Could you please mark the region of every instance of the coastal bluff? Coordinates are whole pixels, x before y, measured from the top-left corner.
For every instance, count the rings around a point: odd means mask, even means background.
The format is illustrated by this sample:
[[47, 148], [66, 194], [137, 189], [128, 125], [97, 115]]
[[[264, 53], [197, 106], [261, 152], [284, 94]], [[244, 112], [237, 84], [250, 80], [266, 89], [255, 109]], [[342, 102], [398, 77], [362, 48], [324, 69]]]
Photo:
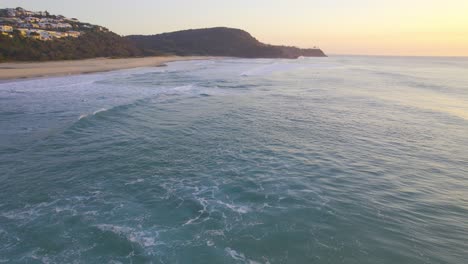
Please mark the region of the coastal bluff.
[[280, 58], [295, 59], [301, 57], [326, 57], [325, 53], [318, 48], [306, 49], [290, 46], [273, 45], [262, 43], [249, 33], [241, 29], [222, 27], [183, 30], [174, 32], [152, 35], [135, 35], [123, 36], [113, 32], [104, 26], [92, 24], [62, 15], [51, 14], [47, 11], [33, 11], [19, 7], [15, 8], [0, 8], [0, 63], [6, 62], [25, 61], [33, 62], [42, 61], [74, 60], [89, 59], [102, 57], [109, 58], [134, 58], [158, 56], [198, 56], [252, 58]]
[[193, 29], [153, 35], [131, 35], [126, 37], [138, 47], [144, 54], [153, 55], [159, 53], [167, 55], [190, 56], [220, 56], [250, 58], [289, 58], [294, 59], [302, 56], [307, 57], [326, 57], [325, 53], [321, 50], [316, 48], [312, 49], [303, 49], [295, 47], [285, 46], [281, 46], [265, 44], [259, 41], [246, 31], [239, 29], [223, 27], [217, 27], [215, 28]]

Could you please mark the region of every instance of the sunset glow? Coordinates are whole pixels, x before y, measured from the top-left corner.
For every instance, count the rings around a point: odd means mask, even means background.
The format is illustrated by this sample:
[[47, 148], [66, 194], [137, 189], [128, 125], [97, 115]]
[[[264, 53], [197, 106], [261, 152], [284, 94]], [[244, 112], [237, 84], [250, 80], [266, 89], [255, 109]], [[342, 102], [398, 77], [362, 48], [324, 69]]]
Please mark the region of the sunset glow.
[[10, 7], [21, 6], [32, 9], [47, 9], [52, 12], [59, 13], [104, 25], [121, 35], [136, 34], [153, 34], [190, 28], [200, 28], [218, 26], [241, 28], [248, 31], [265, 43], [284, 44], [306, 47], [319, 46], [330, 54], [410, 55], [445, 56], [468, 56], [468, 0], [443, 0], [385, 1], [381, 0], [371, 1], [366, 0], [354, 1], [339, 0], [319, 1], [295, 0], [291, 1], [265, 0], [228, 2], [211, 0], [201, 1], [176, 0], [172, 2], [143, 0], [127, 1], [123, 0], [113, 1], [63, 1], [3, 0], [0, 7]]

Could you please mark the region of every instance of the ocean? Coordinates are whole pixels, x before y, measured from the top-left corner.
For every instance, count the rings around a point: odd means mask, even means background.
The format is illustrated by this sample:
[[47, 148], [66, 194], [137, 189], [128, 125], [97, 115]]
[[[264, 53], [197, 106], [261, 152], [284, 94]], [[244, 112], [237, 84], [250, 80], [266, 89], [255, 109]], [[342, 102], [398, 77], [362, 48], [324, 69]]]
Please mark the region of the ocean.
[[295, 60], [254, 59], [224, 59], [170, 63], [165, 67], [143, 68], [82, 75], [9, 81], [0, 84], [0, 263], [345, 263], [368, 264], [468, 263], [468, 58], [435, 58], [335, 56], [327, 58], [302, 58]]

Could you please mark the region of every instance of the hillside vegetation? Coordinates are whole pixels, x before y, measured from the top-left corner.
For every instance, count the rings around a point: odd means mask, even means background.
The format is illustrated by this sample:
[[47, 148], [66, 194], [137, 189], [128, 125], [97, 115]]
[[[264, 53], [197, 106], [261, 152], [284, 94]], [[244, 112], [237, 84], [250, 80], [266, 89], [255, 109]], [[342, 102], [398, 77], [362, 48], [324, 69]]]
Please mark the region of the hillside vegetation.
[[220, 27], [216, 28], [186, 30], [149, 36], [137, 35], [128, 36], [127, 38], [135, 43], [138, 48], [146, 55], [158, 54], [162, 53], [167, 54], [182, 55], [180, 56], [191, 55], [228, 56], [234, 57], [257, 58], [296, 58], [302, 56], [327, 56], [319, 49], [301, 49], [293, 47], [268, 45], [260, 42], [245, 31], [238, 29]]
[[135, 35], [124, 37], [118, 35], [101, 26], [83, 22], [75, 18], [70, 18], [60, 15], [53, 15], [46, 11], [31, 11], [19, 7], [0, 9], [0, 62], [9, 61], [37, 61], [60, 60], [82, 59], [100, 57], [126, 57], [172, 55], [187, 56], [192, 55], [221, 56], [251, 58], [297, 58], [301, 56], [327, 56], [319, 49], [302, 49], [295, 47], [269, 45], [262, 43], [243, 30], [223, 27], [186, 30], [149, 36]]
[[19, 34], [12, 38], [0, 35], [0, 60], [7, 61], [17, 60], [18, 61], [36, 61], [59, 60], [82, 59], [100, 57], [127, 57], [140, 56], [142, 53], [133, 43], [126, 39], [121, 37], [115, 33], [102, 31], [103, 32], [88, 32], [77, 38], [65, 38], [45, 41], [24, 37]]

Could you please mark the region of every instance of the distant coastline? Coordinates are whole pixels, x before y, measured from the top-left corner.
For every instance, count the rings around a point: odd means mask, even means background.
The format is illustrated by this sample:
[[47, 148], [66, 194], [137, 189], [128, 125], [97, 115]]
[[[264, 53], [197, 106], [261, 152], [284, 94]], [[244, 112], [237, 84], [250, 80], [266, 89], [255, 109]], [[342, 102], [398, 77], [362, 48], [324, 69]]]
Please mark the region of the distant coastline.
[[153, 35], [132, 35], [124, 37], [131, 43], [144, 55], [149, 55], [157, 53], [178, 55], [181, 56], [193, 55], [216, 56], [222, 56], [246, 58], [278, 58], [295, 59], [301, 57], [325, 57], [327, 56], [321, 49], [316, 47], [305, 49], [292, 46], [272, 45], [260, 42], [248, 32], [241, 29], [222, 27], [214, 27], [212, 28], [191, 29]]
[[103, 57], [122, 58], [135, 58], [146, 56], [215, 56], [247, 58], [282, 58], [295, 59], [299, 57], [327, 57], [321, 49], [316, 47], [305, 49], [292, 46], [274, 45], [261, 42], [249, 33], [241, 29], [224, 27], [219, 27], [184, 30], [154, 35], [139, 35], [121, 36], [102, 26], [80, 21], [76, 18], [69, 18], [62, 15], [55, 15], [45, 11], [31, 11], [19, 7], [13, 8], [0, 9], [0, 62], [29, 61], [54, 61], [87, 59]]
[[90, 73], [102, 72], [142, 67], [154, 67], [161, 66], [168, 62], [192, 60], [214, 59], [218, 57], [198, 56], [159, 56], [157, 57], [127, 58], [112, 59], [108, 58], [98, 58], [79, 60], [53, 61], [43, 62], [10, 62], [0, 63], [0, 80], [47, 77], [72, 75]]

